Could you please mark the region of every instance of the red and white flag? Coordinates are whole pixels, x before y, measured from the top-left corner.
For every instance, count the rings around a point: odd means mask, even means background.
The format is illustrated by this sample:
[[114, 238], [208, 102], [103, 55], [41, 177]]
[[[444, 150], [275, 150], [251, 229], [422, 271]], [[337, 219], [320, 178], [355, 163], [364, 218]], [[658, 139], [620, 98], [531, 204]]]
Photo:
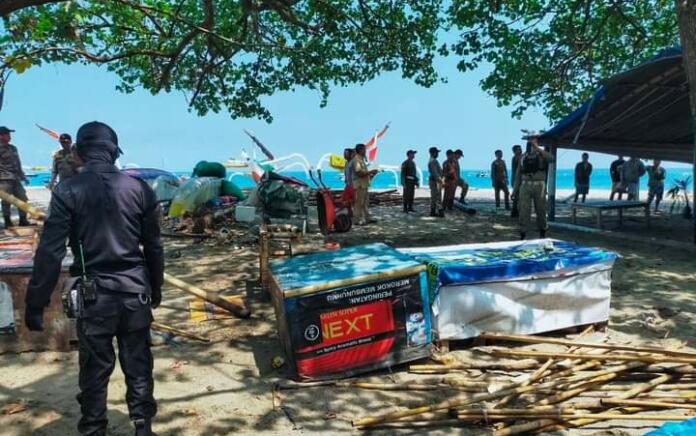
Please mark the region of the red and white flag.
[[60, 134], [57, 131], [43, 127], [37, 124], [36, 125], [39, 129], [47, 134], [53, 138], [58, 140], [60, 138]]
[[377, 155], [377, 146], [378, 140], [385, 134], [389, 127], [391, 123], [387, 123], [383, 129], [378, 132], [372, 137], [367, 141], [365, 142], [367, 158], [368, 158], [368, 162], [372, 162], [376, 159]]

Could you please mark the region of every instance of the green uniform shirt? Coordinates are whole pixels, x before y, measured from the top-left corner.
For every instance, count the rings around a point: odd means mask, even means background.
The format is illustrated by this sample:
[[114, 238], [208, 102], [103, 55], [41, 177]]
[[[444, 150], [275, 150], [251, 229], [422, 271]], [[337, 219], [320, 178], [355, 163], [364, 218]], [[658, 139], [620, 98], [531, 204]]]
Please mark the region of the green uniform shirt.
[[20, 180], [25, 178], [24, 172], [23, 172], [17, 148], [13, 145], [9, 144], [4, 145], [0, 144], [0, 180]]

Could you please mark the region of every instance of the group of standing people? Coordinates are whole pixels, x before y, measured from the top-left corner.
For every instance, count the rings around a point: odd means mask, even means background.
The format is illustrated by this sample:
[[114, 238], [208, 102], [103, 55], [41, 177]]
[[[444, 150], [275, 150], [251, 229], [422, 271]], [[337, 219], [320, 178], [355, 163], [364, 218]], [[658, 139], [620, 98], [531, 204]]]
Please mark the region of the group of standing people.
[[[539, 146], [536, 138], [530, 138], [525, 153], [520, 145], [513, 146], [512, 171], [512, 194], [510, 193], [508, 171], [501, 149], [495, 152], [496, 159], [491, 163], [491, 179], [496, 199], [496, 207], [501, 207], [501, 192], [504, 196], [503, 199], [506, 210], [511, 210], [511, 216], [519, 219], [521, 239], [525, 239], [530, 226], [532, 206], [537, 214], [537, 225], [541, 238], [545, 236], [548, 227], [546, 213], [546, 181], [549, 163], [554, 162], [554, 157]], [[430, 192], [430, 217], [444, 217], [446, 211], [453, 211], [457, 188], [461, 188], [459, 202], [465, 204], [469, 186], [462, 176], [459, 162], [463, 155], [461, 150], [446, 150], [446, 158], [442, 163], [438, 160], [441, 150], [432, 146], [429, 151], [428, 174], [428, 184]], [[401, 179], [404, 190], [404, 213], [412, 212], [415, 190], [419, 185], [417, 169], [414, 161], [416, 150], [407, 150], [407, 159], [401, 164]]]
[[[446, 150], [446, 158], [441, 165], [438, 159], [440, 151], [437, 147], [430, 147], [429, 152], [430, 157], [428, 163], [430, 198], [430, 216], [435, 217], [445, 217], [445, 211], [453, 211], [457, 187], [461, 188], [459, 199], [460, 203], [465, 204], [469, 186], [461, 176], [461, 170], [459, 162], [463, 155], [462, 150]], [[408, 211], [405, 206], [405, 212], [412, 211], [412, 199]]]
[[647, 174], [648, 176], [648, 204], [650, 205], [654, 202], [654, 210], [659, 212], [659, 206], [663, 198], [664, 192], [664, 184], [666, 177], [666, 169], [662, 167], [660, 159], [655, 159], [652, 165], [646, 166], [641, 160], [634, 156], [630, 157], [628, 161], [624, 160], [623, 156], [618, 156], [617, 160], [613, 161], [610, 167], [610, 173], [612, 181], [612, 188], [610, 196], [610, 200], [614, 200], [615, 196], [618, 196], [618, 200], [622, 200], [622, 195], [626, 192], [628, 201], [639, 201], [639, 194], [640, 178]]
[[[17, 147], [11, 143], [14, 130], [4, 126], [0, 126], [0, 189], [22, 201], [28, 201], [27, 195], [22, 183], [29, 183], [29, 179], [24, 172]], [[58, 181], [63, 181], [75, 175], [80, 165], [79, 158], [75, 152], [71, 136], [66, 133], [60, 135], [59, 140], [61, 147], [53, 156], [51, 178], [47, 187], [52, 190]], [[2, 211], [5, 229], [15, 226], [11, 218], [11, 203], [2, 200]], [[26, 213], [18, 208], [19, 226], [30, 226]]]

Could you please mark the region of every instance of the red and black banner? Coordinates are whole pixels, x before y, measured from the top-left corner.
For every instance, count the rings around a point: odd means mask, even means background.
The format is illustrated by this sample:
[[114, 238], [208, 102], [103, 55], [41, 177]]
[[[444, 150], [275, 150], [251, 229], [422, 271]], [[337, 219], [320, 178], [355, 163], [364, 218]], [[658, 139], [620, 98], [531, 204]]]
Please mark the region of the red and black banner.
[[354, 373], [392, 365], [428, 356], [430, 349], [430, 317], [426, 291], [420, 287], [425, 281], [420, 274], [372, 282], [285, 299], [284, 305], [285, 317], [287, 322], [286, 347], [292, 351], [298, 374], [301, 378], [323, 378], [344, 377]]

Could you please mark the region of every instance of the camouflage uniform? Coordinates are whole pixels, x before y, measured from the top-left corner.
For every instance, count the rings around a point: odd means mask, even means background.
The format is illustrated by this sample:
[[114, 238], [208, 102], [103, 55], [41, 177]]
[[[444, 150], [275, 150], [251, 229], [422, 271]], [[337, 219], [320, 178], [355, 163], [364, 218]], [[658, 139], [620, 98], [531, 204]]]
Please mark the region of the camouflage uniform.
[[[544, 237], [548, 228], [546, 204], [546, 171], [549, 163], [554, 161], [553, 155], [541, 149], [531, 151], [531, 153], [524, 153], [520, 159], [520, 164], [516, 172], [516, 176], [514, 192], [519, 204], [519, 227], [521, 235], [524, 237], [528, 231], [531, 219], [531, 215], [532, 201], [534, 204], [537, 222], [537, 227], [540, 232], [540, 236]], [[540, 165], [533, 171], [526, 167], [526, 162], [533, 161], [535, 156]]]
[[442, 167], [436, 158], [431, 157], [428, 164], [429, 178], [431, 213], [433, 215], [437, 212], [442, 210], [442, 189], [443, 185], [442, 181], [443, 175]]
[[73, 176], [77, 173], [77, 164], [73, 155], [73, 150], [60, 149], [53, 156], [53, 175], [52, 179], [54, 182], [57, 177], [61, 182]]
[[[10, 194], [23, 201], [28, 201], [24, 188], [20, 182], [27, 179], [22, 169], [21, 163], [17, 149], [14, 145], [8, 144], [0, 144], [0, 189]], [[2, 200], [2, 214], [7, 222], [11, 215], [11, 204]], [[25, 223], [26, 219], [26, 212], [19, 210], [20, 223]]]

